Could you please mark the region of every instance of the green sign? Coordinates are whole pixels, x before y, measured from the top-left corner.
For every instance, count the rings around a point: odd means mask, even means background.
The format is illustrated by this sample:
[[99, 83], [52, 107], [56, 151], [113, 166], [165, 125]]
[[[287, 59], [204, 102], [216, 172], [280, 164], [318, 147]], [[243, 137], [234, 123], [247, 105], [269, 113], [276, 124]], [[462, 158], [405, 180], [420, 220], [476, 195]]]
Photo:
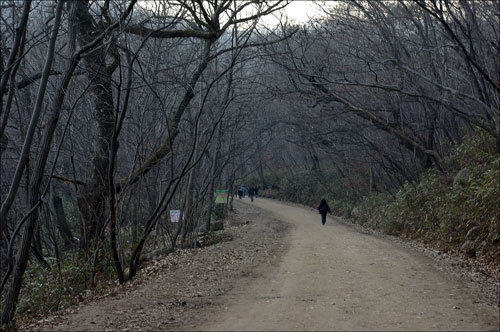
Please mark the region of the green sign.
[[228, 190], [216, 190], [216, 204], [226, 204], [228, 201]]

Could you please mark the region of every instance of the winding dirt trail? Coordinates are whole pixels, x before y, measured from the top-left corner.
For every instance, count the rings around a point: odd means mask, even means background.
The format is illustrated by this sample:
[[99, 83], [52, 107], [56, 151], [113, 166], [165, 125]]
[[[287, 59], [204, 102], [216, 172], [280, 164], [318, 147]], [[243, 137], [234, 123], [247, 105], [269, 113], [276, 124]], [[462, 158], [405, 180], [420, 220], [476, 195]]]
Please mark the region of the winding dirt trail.
[[221, 308], [222, 312], [212, 316], [210, 326], [206, 322], [194, 329], [207, 330], [469, 330], [499, 330], [499, 316], [498, 309], [475, 297], [462, 282], [436, 268], [432, 260], [418, 253], [395, 245], [391, 241], [360, 233], [328, 216], [326, 225], [322, 227], [319, 215], [314, 210], [260, 198], [253, 202], [245, 201], [272, 213], [275, 218], [291, 224], [292, 228], [288, 234], [288, 249], [276, 265], [261, 273], [244, 287], [237, 287], [223, 296], [225, 305]]
[[29, 326], [25, 330], [93, 331], [198, 330], [395, 330], [401, 331], [416, 330], [499, 330], [499, 309], [486, 300], [480, 298], [462, 281], [438, 269], [438, 264], [426, 256], [381, 237], [364, 234], [328, 215], [326, 226], [321, 225], [320, 217], [314, 209], [260, 198], [252, 203], [246, 198], [235, 202], [238, 213], [232, 215], [224, 232], [231, 234], [232, 240], [199, 249], [181, 250], [162, 258], [139, 272], [148, 275], [149, 268], [157, 268], [158, 274], [137, 285], [127, 283], [108, 296], [55, 314]]

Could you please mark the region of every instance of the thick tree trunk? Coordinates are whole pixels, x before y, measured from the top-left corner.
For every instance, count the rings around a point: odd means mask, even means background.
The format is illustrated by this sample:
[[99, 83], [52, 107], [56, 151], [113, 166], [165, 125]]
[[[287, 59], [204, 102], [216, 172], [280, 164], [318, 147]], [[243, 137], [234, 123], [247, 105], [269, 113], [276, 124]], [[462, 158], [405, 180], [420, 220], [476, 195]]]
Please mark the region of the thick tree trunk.
[[[93, 108], [92, 113], [95, 129], [94, 137], [92, 145], [92, 154], [89, 178], [79, 193], [78, 204], [83, 223], [81, 227], [81, 242], [82, 248], [89, 249], [92, 241], [101, 235], [105, 224], [106, 204], [108, 196], [109, 167], [111, 143], [114, 132], [114, 120], [113, 93], [111, 83], [111, 73], [106, 66], [105, 61], [106, 55], [105, 48], [101, 47], [92, 52], [83, 59], [85, 64], [86, 74], [90, 84], [89, 88]], [[73, 4], [76, 6], [75, 19], [76, 39], [81, 46], [87, 45], [93, 41], [93, 36], [100, 32], [89, 11], [89, 5], [87, 1], [78, 1]]]
[[55, 221], [56, 226], [64, 242], [64, 248], [67, 249], [71, 247], [74, 241], [73, 239], [73, 235], [67, 222], [63, 206], [62, 199], [53, 192], [51, 195], [51, 200], [50, 204], [53, 211], [54, 216], [53, 217]]

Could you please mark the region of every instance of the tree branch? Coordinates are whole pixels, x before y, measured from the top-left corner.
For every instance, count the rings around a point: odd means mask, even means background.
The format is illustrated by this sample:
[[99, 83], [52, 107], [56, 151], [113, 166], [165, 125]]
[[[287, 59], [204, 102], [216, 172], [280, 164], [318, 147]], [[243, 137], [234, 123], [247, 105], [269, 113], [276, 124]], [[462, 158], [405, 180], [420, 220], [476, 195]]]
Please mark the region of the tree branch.
[[163, 27], [158, 29], [152, 29], [148, 28], [138, 25], [127, 26], [124, 30], [125, 32], [144, 37], [159, 38], [167, 39], [170, 38], [193, 38], [210, 39], [214, 39], [218, 37], [219, 33], [207, 31], [197, 30], [175, 30], [161, 31], [167, 27]]

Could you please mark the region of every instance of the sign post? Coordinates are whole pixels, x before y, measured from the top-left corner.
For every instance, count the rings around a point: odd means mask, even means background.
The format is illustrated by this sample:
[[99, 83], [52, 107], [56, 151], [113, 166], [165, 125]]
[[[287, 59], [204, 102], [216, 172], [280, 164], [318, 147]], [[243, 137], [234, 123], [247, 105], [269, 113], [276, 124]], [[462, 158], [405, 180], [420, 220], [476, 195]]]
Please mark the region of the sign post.
[[228, 200], [228, 196], [229, 191], [227, 190], [216, 190], [216, 204], [227, 204]]
[[179, 210], [170, 210], [170, 219], [172, 223], [178, 223], [180, 219], [181, 211]]

